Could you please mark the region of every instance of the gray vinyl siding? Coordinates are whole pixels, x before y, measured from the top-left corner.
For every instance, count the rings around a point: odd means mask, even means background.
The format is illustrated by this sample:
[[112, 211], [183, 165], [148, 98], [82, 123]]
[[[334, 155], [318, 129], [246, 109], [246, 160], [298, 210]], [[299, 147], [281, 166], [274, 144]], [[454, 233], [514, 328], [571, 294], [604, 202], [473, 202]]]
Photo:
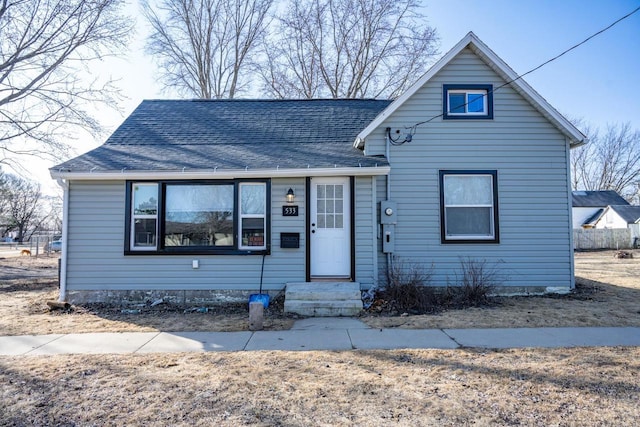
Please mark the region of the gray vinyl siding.
[[375, 243], [374, 226], [376, 220], [375, 213], [376, 206], [374, 193], [375, 189], [374, 178], [370, 177], [355, 177], [355, 256], [356, 274], [355, 281], [359, 282], [363, 288], [369, 288], [376, 282], [375, 273], [377, 260], [373, 260], [377, 255]]
[[[69, 193], [69, 218], [67, 286], [70, 291], [85, 290], [257, 290], [259, 286], [262, 255], [183, 255], [179, 256], [159, 255], [124, 255], [125, 239], [125, 181], [97, 182], [71, 181]], [[302, 281], [305, 277], [305, 241], [304, 234], [305, 208], [305, 191], [304, 178], [294, 179], [272, 179], [271, 232], [272, 251], [265, 259], [263, 286], [264, 290], [280, 290], [287, 281]], [[288, 187], [294, 188], [299, 212], [299, 217], [282, 217], [282, 207]], [[280, 233], [284, 232], [300, 232], [300, 249], [280, 249]], [[199, 259], [200, 269], [192, 269], [193, 259]]]
[[[427, 266], [434, 265], [433, 285], [445, 285], [454, 278], [461, 257], [470, 257], [498, 264], [508, 279], [505, 286], [571, 286], [570, 212], [569, 208], [567, 143], [565, 137], [521, 96], [508, 86], [494, 92], [494, 120], [444, 120], [440, 117], [418, 127], [412, 141], [401, 146], [390, 146], [391, 178], [391, 199], [398, 203], [398, 224], [396, 228], [396, 255]], [[442, 244], [440, 239], [440, 219], [438, 171], [443, 169], [464, 170], [497, 170], [498, 180], [500, 244]], [[385, 128], [405, 130], [409, 126], [429, 119], [442, 113], [442, 84], [493, 84], [495, 89], [505, 82], [469, 49], [465, 49], [407, 101], [367, 139], [366, 154], [384, 154]], [[379, 267], [384, 270], [386, 256], [380, 255]], [[384, 200], [384, 193], [378, 187], [378, 201]]]

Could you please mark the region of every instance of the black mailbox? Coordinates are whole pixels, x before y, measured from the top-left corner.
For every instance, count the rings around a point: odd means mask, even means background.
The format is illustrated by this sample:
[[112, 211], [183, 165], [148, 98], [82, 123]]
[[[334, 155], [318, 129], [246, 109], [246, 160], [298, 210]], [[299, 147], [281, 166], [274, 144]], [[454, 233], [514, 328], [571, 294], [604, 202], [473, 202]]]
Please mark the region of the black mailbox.
[[280, 248], [298, 248], [300, 247], [299, 243], [300, 239], [300, 233], [280, 233]]

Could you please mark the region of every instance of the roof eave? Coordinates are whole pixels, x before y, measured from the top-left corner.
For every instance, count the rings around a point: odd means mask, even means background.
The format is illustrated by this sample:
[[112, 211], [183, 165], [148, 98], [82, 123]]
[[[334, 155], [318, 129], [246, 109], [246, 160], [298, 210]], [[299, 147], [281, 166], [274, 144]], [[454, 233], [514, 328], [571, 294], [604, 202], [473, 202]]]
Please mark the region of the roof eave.
[[50, 173], [53, 179], [102, 181], [107, 180], [133, 180], [178, 179], [182, 180], [211, 179], [261, 178], [269, 177], [276, 178], [311, 176], [369, 176], [388, 175], [390, 171], [390, 166], [386, 165], [369, 167], [349, 167], [315, 168], [279, 169], [248, 169], [232, 170], [228, 169], [222, 170], [211, 169], [207, 170], [158, 170], [154, 171], [148, 170], [93, 171], [75, 171], [50, 169]]

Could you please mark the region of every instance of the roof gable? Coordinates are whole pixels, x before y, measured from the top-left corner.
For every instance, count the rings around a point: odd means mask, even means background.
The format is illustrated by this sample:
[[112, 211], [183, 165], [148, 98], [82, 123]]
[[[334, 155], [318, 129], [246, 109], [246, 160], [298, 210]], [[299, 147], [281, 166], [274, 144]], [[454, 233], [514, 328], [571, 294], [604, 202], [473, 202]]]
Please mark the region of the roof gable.
[[603, 190], [599, 191], [572, 191], [572, 207], [601, 207], [603, 208], [609, 205], [628, 205], [630, 204], [614, 190]]
[[364, 145], [366, 138], [410, 98], [437, 74], [461, 52], [468, 47], [502, 78], [517, 92], [522, 96], [563, 134], [569, 139], [572, 147], [578, 146], [587, 142], [586, 136], [582, 133], [543, 98], [471, 31], [466, 36], [429, 69], [420, 79], [383, 111], [359, 134], [354, 142], [355, 147], [360, 148]]

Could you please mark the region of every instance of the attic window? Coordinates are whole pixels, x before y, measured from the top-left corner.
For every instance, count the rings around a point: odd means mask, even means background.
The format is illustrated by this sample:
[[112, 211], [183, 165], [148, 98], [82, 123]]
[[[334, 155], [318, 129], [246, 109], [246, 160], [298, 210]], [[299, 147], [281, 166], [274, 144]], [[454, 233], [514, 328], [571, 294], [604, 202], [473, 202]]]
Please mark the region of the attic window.
[[443, 85], [443, 119], [493, 119], [493, 89], [492, 85], [457, 85]]

